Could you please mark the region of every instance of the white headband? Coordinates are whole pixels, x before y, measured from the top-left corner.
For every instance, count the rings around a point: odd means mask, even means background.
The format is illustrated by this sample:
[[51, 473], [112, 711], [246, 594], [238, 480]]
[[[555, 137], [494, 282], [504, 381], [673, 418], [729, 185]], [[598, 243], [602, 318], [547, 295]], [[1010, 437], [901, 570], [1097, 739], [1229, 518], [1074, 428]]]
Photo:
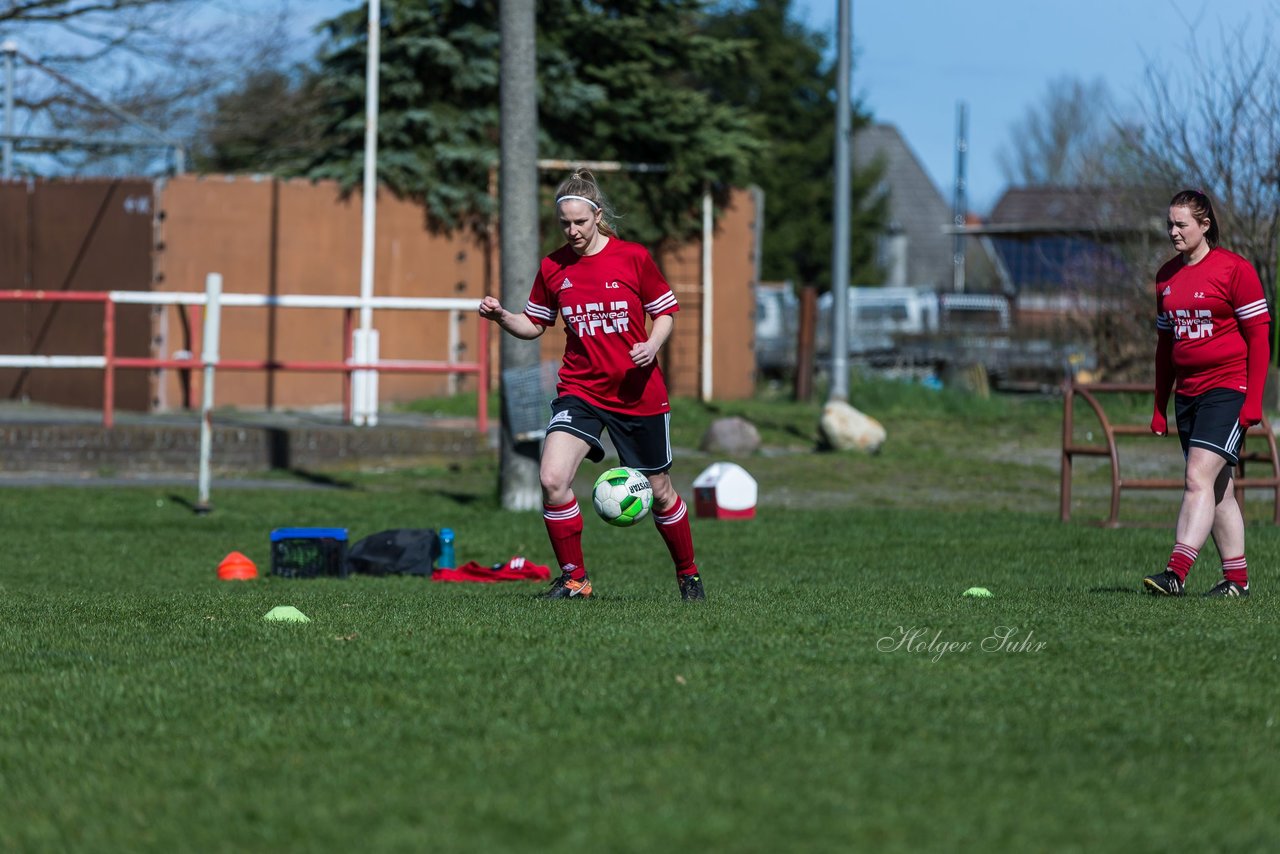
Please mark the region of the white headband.
[[557, 198], [556, 201], [557, 207], [563, 202], [569, 200], [577, 200], [585, 202], [590, 205], [593, 209], [597, 211], [600, 209], [598, 204], [590, 199], [579, 195], [564, 195]]

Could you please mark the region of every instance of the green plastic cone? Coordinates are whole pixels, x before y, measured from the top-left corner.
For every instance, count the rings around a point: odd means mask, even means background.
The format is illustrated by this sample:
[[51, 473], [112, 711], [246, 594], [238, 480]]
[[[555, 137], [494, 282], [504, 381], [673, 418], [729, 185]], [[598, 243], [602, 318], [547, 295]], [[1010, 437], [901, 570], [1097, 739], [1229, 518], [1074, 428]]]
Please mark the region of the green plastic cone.
[[310, 622], [309, 618], [295, 607], [287, 605], [274, 606], [262, 619], [266, 621], [299, 622], [305, 623]]

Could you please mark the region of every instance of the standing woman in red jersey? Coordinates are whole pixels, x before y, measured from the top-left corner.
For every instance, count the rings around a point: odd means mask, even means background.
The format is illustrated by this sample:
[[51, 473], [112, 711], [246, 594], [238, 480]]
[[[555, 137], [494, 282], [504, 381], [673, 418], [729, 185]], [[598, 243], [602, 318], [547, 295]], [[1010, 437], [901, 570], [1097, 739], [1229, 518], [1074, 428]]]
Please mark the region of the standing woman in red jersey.
[[695, 560], [687, 508], [671, 483], [670, 409], [667, 388], [656, 358], [672, 331], [679, 303], [645, 247], [621, 240], [609, 222], [606, 202], [590, 172], [577, 170], [556, 191], [555, 207], [566, 244], [542, 260], [523, 314], [508, 312], [493, 295], [483, 298], [478, 313], [518, 338], [532, 340], [564, 318], [566, 345], [541, 457], [540, 471], [545, 523], [561, 573], [543, 597], [551, 599], [585, 599], [593, 595], [582, 552], [582, 514], [571, 487], [583, 458], [599, 463], [606, 453], [599, 437], [606, 428], [623, 464], [645, 473], [653, 488], [655, 521], [673, 559], [682, 600], [704, 600], [705, 596]]
[[1262, 393], [1270, 358], [1268, 309], [1256, 270], [1243, 258], [1218, 246], [1219, 228], [1210, 200], [1202, 191], [1183, 190], [1170, 201], [1167, 228], [1174, 247], [1180, 254], [1161, 267], [1156, 277], [1157, 332], [1155, 406], [1150, 430], [1160, 436], [1167, 432], [1166, 409], [1171, 387], [1175, 392], [1176, 422], [1185, 459], [1185, 487], [1176, 526], [1175, 543], [1165, 571], [1143, 579], [1146, 589], [1155, 595], [1182, 596], [1188, 572], [1211, 533], [1222, 561], [1222, 580], [1203, 595], [1215, 597], [1249, 596], [1243, 516], [1234, 494], [1233, 472], [1245, 430], [1262, 420]]

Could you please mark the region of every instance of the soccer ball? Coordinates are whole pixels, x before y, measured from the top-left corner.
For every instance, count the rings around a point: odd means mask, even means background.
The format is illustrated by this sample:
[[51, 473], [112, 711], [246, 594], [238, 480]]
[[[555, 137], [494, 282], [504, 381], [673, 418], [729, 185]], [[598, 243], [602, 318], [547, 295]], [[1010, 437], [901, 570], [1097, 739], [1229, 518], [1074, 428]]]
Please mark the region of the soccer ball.
[[608, 523], [620, 527], [629, 527], [649, 514], [653, 498], [650, 482], [644, 474], [635, 469], [627, 467], [615, 467], [605, 471], [597, 478], [593, 490], [593, 505], [599, 516]]

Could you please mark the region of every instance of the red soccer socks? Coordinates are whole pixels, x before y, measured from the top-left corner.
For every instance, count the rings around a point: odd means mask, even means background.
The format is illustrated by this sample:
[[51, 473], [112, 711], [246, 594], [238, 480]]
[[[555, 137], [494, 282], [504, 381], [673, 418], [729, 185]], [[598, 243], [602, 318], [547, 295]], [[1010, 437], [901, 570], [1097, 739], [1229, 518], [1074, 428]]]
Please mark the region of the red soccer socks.
[[580, 580], [586, 577], [582, 547], [583, 522], [578, 502], [574, 499], [561, 506], [544, 505], [544, 520], [555, 556], [562, 573], [568, 573], [574, 580]]
[[666, 543], [676, 568], [677, 575], [692, 575], [698, 572], [694, 558], [694, 550], [690, 525], [687, 515], [687, 506], [678, 495], [675, 504], [662, 514], [654, 510], [654, 517], [658, 531]]
[[1248, 587], [1248, 573], [1246, 559], [1244, 555], [1234, 558], [1224, 559], [1222, 564], [1223, 576], [1225, 580], [1234, 582], [1242, 587]]
[[1166, 569], [1176, 574], [1183, 583], [1198, 555], [1198, 550], [1181, 543], [1176, 543], [1169, 558]]

